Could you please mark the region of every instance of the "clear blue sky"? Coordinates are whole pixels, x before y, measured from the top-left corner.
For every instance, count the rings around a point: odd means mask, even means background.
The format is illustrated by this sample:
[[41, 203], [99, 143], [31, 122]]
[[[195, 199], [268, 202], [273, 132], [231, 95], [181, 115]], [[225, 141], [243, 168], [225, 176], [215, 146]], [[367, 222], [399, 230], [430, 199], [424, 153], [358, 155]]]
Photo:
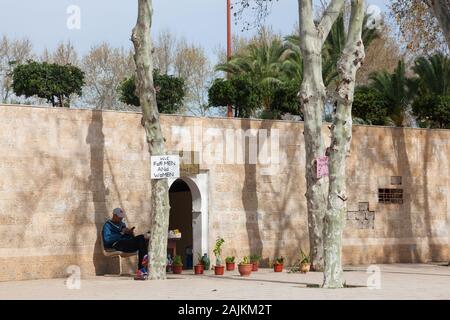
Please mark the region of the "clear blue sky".
[[[35, 51], [40, 52], [46, 47], [53, 50], [59, 42], [70, 40], [80, 53], [85, 53], [92, 46], [104, 41], [108, 42], [114, 46], [131, 47], [130, 36], [131, 30], [135, 23], [137, 12], [137, 0], [1, 0], [0, 9], [0, 35], [5, 34], [10, 37], [17, 38], [27, 37], [34, 43]], [[224, 46], [226, 38], [226, 0], [154, 0], [154, 27], [153, 34], [155, 35], [162, 29], [168, 29], [180, 36], [185, 36], [188, 40], [202, 45], [207, 51], [209, 55], [213, 57], [214, 49], [220, 45]], [[298, 21], [298, 9], [296, 0], [281, 0], [274, 4], [271, 15], [267, 19], [267, 24], [272, 26], [274, 31], [284, 34], [291, 32]], [[78, 5], [81, 10], [81, 30], [69, 30], [66, 26], [68, 15], [66, 11], [69, 5]], [[387, 1], [379, 0], [367, 0], [368, 4], [374, 4], [385, 10]], [[233, 25], [235, 32], [240, 32], [241, 27]]]

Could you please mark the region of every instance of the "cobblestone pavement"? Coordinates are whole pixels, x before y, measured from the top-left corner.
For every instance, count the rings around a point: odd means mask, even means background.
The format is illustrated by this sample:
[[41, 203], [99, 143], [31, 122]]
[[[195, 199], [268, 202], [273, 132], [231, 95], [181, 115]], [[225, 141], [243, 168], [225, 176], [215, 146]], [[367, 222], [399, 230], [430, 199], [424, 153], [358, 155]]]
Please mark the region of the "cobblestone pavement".
[[286, 270], [282, 273], [276, 273], [268, 269], [261, 269], [247, 278], [240, 277], [237, 271], [233, 272], [226, 272], [225, 276], [214, 276], [210, 271], [202, 276], [195, 276], [190, 270], [181, 275], [169, 275], [167, 281], [134, 281], [131, 277], [102, 276], [82, 278], [80, 289], [68, 289], [66, 285], [66, 279], [58, 279], [6, 282], [0, 283], [0, 299], [153, 299], [178, 299], [182, 300], [227, 299], [245, 299], [268, 300], [284, 299], [295, 300], [318, 299], [450, 299], [450, 267], [441, 265], [423, 264], [393, 264], [391, 265], [377, 265], [380, 269], [380, 289], [369, 289], [368, 285], [376, 284], [377, 275], [367, 273], [367, 266], [345, 268], [345, 277], [348, 288], [336, 290], [323, 289], [318, 287], [322, 281], [322, 274], [311, 272], [307, 274], [289, 273]]

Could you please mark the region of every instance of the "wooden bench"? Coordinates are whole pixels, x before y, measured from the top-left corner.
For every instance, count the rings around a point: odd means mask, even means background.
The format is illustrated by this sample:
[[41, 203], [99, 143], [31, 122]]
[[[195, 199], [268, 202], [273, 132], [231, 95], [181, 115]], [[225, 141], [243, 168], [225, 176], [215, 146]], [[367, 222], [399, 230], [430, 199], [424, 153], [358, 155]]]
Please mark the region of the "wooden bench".
[[102, 248], [104, 256], [109, 257], [119, 257], [119, 276], [122, 276], [122, 258], [133, 257], [131, 256], [136, 256], [138, 255], [138, 251], [132, 252], [125, 252], [119, 251], [113, 248], [105, 248], [103, 239], [103, 235], [100, 235]]

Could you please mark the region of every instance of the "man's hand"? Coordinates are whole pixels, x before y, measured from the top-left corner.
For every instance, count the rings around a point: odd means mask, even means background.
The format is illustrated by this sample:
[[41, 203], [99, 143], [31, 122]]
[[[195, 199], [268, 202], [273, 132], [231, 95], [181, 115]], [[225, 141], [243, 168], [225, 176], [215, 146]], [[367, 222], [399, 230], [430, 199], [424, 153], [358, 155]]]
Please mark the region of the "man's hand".
[[135, 227], [130, 228], [132, 229], [126, 228], [125, 228], [123, 232], [124, 232], [124, 234], [130, 235], [134, 236], [134, 231]]

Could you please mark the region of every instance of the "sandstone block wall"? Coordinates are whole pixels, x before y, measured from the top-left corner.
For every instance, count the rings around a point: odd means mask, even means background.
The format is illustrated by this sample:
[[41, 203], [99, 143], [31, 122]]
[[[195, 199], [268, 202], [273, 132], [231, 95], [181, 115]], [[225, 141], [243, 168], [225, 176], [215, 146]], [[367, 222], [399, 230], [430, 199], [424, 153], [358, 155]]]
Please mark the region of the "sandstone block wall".
[[[148, 230], [150, 203], [149, 157], [139, 114], [133, 113], [0, 105], [0, 281], [57, 277], [65, 276], [68, 265], [79, 265], [83, 275], [117, 272], [117, 260], [102, 256], [98, 234], [113, 208], [121, 205], [128, 213], [130, 223], [137, 226], [137, 233]], [[308, 248], [307, 218], [305, 199], [303, 124], [294, 122], [199, 118], [176, 116], [161, 116], [169, 150], [195, 151], [200, 157], [200, 171], [208, 173], [208, 242], [210, 255], [217, 236], [225, 238], [224, 255], [235, 255], [239, 257], [253, 253], [260, 253], [266, 259], [284, 255], [291, 261], [297, 259], [299, 247]], [[348, 165], [348, 219], [344, 237], [344, 261], [350, 264], [441, 261], [449, 260], [449, 186], [450, 131], [355, 126], [351, 152]], [[256, 150], [256, 156], [261, 156], [268, 150], [279, 150], [278, 161], [249, 164], [251, 156], [246, 157], [246, 165], [241, 164], [239, 143], [231, 143], [238, 132], [246, 132], [250, 138], [260, 135], [261, 146]], [[391, 193], [391, 189], [401, 189], [401, 196]], [[274, 138], [263, 139], [266, 133]], [[328, 129], [324, 127], [324, 133], [328, 137]]]

